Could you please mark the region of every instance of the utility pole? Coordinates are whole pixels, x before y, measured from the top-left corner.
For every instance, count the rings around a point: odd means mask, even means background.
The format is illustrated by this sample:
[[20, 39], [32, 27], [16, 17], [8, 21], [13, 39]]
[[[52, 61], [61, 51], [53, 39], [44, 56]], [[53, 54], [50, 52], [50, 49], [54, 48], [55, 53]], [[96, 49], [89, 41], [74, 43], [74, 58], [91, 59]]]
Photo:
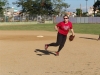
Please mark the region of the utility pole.
[[95, 0], [94, 0], [94, 4], [95, 2]]
[[[94, 18], [95, 16], [96, 7], [93, 7], [94, 13]], [[95, 0], [94, 0], [94, 4], [95, 4]]]
[[87, 0], [86, 1], [86, 14], [87, 12]]
[[81, 12], [82, 14], [81, 9], [81, 3], [80, 6], [80, 18], [81, 16]]
[[8, 1], [5, 7], [5, 22], [7, 22], [7, 12], [9, 4]]

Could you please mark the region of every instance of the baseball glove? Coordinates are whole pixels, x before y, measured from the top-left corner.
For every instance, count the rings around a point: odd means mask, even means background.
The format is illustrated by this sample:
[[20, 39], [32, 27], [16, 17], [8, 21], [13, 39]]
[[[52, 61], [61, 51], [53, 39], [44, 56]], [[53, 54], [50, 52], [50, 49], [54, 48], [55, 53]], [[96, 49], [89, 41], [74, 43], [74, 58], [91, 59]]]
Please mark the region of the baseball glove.
[[74, 37], [75, 39], [75, 34], [74, 36], [72, 35], [69, 36], [69, 41], [73, 41]]

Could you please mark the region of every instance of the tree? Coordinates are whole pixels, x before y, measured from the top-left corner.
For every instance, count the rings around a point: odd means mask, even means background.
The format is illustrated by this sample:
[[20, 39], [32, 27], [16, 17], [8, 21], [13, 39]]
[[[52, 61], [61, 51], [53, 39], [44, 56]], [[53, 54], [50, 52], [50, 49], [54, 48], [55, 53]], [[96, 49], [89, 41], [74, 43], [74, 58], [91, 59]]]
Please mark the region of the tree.
[[31, 14], [33, 13], [36, 14], [47, 14], [52, 12], [53, 8], [52, 7], [52, 2], [51, 4], [50, 0], [33, 0], [35, 1], [31, 0], [25, 0], [27, 1], [23, 0], [19, 0], [15, 2], [12, 3], [17, 5], [17, 7], [22, 7], [22, 12], [27, 12]]
[[78, 8], [76, 10], [76, 15], [79, 16], [82, 14], [82, 10]]
[[71, 6], [69, 4], [64, 2], [66, 0], [52, 0], [54, 10], [60, 13], [65, 12], [63, 11], [67, 11], [65, 10]]
[[93, 7], [94, 11], [94, 15], [95, 17], [95, 12], [97, 9], [100, 10], [100, 0], [98, 0], [94, 3]]
[[[94, 6], [94, 17], [95, 15], [95, 11], [98, 9], [100, 12], [100, 0], [98, 0], [94, 3], [93, 8]], [[100, 14], [98, 13], [97, 14], [100, 18]], [[99, 36], [98, 40], [100, 40], [100, 33]]]
[[31, 14], [33, 13], [36, 14], [47, 15], [48, 14], [49, 15], [54, 14], [58, 14], [61, 10], [63, 8], [67, 8], [70, 6], [66, 3], [62, 2], [62, 0], [19, 0], [15, 2], [12, 3], [17, 5], [17, 7], [22, 7], [22, 12], [27, 12]]
[[0, 14], [3, 14], [3, 12], [5, 8], [7, 1], [8, 0], [0, 0]]

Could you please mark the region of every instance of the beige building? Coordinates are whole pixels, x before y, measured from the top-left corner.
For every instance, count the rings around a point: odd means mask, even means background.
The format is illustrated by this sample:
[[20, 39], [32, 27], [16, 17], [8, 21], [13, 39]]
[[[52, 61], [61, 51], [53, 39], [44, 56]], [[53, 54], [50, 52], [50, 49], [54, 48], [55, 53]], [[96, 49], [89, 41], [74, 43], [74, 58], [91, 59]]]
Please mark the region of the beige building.
[[75, 17], [76, 15], [77, 14], [73, 12], [69, 12], [69, 11], [64, 14], [66, 14], [70, 17]]
[[[88, 14], [86, 15], [94, 16], [94, 15], [93, 12], [94, 14], [93, 7], [90, 7], [88, 10]], [[96, 14], [98, 10], [96, 10], [95, 12]]]
[[5, 17], [5, 21], [11, 21], [9, 22], [14, 21], [14, 17], [17, 16], [19, 16], [20, 13], [21, 12], [16, 9], [12, 7], [13, 8], [7, 8], [4, 13]]

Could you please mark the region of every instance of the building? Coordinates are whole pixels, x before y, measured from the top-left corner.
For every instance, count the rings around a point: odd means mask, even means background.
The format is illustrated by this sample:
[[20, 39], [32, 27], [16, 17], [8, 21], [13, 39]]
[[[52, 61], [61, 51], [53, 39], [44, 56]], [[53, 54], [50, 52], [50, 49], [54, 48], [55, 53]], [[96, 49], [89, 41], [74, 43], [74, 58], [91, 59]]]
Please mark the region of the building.
[[[88, 10], [88, 14], [86, 15], [93, 16], [94, 16], [93, 6], [92, 8], [91, 6]], [[99, 10], [96, 10], [95, 13], [96, 14]]]
[[[10, 7], [6, 9], [4, 13], [5, 17], [5, 21], [11, 21], [10, 22], [14, 21], [14, 17], [17, 16], [19, 16], [20, 13], [21, 12], [13, 7], [12, 8]], [[10, 20], [8, 20], [8, 19], [9, 19]]]

